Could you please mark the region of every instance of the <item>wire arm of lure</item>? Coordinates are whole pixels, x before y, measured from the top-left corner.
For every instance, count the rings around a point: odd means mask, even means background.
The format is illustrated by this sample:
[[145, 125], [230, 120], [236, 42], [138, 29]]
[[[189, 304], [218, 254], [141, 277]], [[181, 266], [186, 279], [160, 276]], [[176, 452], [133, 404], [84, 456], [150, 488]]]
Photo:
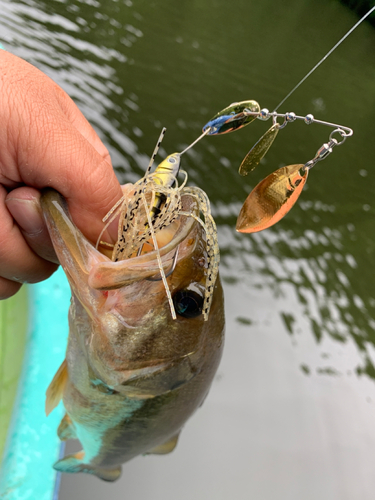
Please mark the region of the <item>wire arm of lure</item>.
[[187, 147], [180, 153], [179, 152], [180, 156], [186, 152], [191, 148], [204, 137], [204, 136], [208, 134], [210, 130], [210, 128], [207, 128], [200, 136]]
[[342, 130], [346, 138], [353, 135], [353, 131], [351, 128], [337, 124], [317, 119], [311, 114], [305, 116], [301, 116], [297, 115], [293, 112], [282, 113], [272, 112], [265, 108], [264, 108], [259, 112], [250, 112], [246, 111], [245, 113], [250, 116], [254, 116], [259, 119], [263, 121], [273, 118], [274, 124], [277, 118], [283, 118], [284, 122], [280, 125], [280, 129], [285, 127], [289, 123], [293, 122], [296, 120], [302, 120], [306, 124], [310, 124], [315, 123], [323, 125]]

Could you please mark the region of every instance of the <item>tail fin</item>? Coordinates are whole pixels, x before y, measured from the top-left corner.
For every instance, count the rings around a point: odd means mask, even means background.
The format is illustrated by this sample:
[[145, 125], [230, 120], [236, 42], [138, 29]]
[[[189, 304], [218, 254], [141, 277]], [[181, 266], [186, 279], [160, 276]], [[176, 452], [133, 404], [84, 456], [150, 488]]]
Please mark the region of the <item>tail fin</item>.
[[111, 482], [115, 481], [120, 477], [122, 469], [121, 465], [117, 467], [110, 469], [99, 467], [91, 466], [83, 462], [84, 456], [84, 452], [82, 451], [72, 455], [68, 456], [59, 461], [54, 464], [54, 469], [61, 472], [72, 473], [79, 473], [79, 472], [92, 474], [105, 481]]

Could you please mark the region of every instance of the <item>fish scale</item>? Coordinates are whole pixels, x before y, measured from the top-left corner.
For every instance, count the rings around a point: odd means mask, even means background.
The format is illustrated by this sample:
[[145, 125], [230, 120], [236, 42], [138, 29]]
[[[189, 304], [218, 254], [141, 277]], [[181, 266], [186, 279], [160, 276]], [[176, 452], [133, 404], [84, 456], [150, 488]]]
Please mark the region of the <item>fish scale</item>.
[[[121, 465], [136, 456], [148, 453], [169, 453], [174, 449], [180, 432], [187, 420], [204, 401], [218, 366], [223, 348], [224, 322], [223, 294], [219, 278], [214, 288], [210, 313], [207, 322], [202, 315], [181, 315], [174, 322], [160, 282], [152, 279], [160, 265], [153, 252], [115, 262], [101, 253], [85, 238], [72, 221], [66, 202], [61, 195], [50, 189], [42, 193], [41, 205], [56, 253], [71, 285], [72, 297], [69, 315], [69, 339], [66, 358], [47, 390], [46, 410], [49, 414], [62, 398], [67, 412], [58, 430], [59, 439], [79, 438], [83, 450], [59, 460], [53, 467], [60, 472], [93, 474], [106, 481], [115, 481], [121, 475]], [[182, 218], [178, 229], [171, 241], [161, 248], [159, 257], [165, 257], [179, 249], [178, 272], [172, 273], [168, 281], [173, 291], [178, 293], [199, 289], [206, 285], [207, 271], [201, 264], [205, 256], [205, 240], [209, 240], [206, 255], [213, 255], [209, 208], [202, 194], [194, 188], [185, 189], [174, 188], [161, 212], [161, 218], [168, 221], [181, 214], [181, 206], [175, 204], [185, 193], [184, 206], [188, 216]], [[148, 207], [153, 195], [150, 191], [148, 202], [143, 198], [134, 221], [136, 229], [138, 214], [145, 213], [151, 226], [145, 232], [154, 231]], [[198, 218], [196, 198], [206, 220]], [[162, 226], [164, 220], [155, 220], [155, 225]], [[201, 221], [197, 225], [193, 219]], [[207, 228], [206, 237], [203, 228]]]

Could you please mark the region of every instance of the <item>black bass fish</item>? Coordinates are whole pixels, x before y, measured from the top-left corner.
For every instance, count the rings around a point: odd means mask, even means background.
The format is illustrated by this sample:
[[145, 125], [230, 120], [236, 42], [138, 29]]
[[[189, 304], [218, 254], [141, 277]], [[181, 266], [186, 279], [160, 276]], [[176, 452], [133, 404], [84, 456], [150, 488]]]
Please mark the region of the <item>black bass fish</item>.
[[[175, 231], [171, 240], [158, 250], [165, 270], [173, 267], [173, 271], [167, 278], [177, 317], [172, 319], [169, 302], [159, 272], [156, 250], [114, 262], [100, 252], [84, 237], [71, 220], [64, 198], [54, 190], [48, 189], [43, 192], [41, 204], [56, 253], [70, 283], [72, 295], [69, 317], [70, 330], [66, 358], [56, 374], [47, 392], [46, 410], [47, 414], [63, 399], [66, 413], [57, 431], [61, 440], [76, 438], [82, 443], [82, 451], [59, 460], [53, 467], [62, 472], [86, 472], [108, 481], [114, 481], [121, 475], [121, 464], [138, 455], [148, 453], [168, 453], [174, 449], [181, 429], [187, 420], [204, 401], [221, 358], [224, 335], [224, 315], [222, 287], [218, 278], [213, 286], [210, 310], [207, 319], [202, 315], [208, 263], [205, 231], [193, 216], [181, 215], [174, 221]], [[190, 195], [181, 195], [183, 213], [197, 213], [197, 199]]]

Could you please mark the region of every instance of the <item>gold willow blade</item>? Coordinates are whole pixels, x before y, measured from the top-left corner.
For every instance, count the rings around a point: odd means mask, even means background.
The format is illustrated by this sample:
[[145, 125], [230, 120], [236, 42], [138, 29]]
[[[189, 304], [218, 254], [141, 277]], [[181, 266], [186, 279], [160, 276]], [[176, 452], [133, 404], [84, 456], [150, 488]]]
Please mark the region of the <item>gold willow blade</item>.
[[233, 103], [218, 113], [203, 127], [202, 131], [207, 133], [207, 135], [217, 135], [231, 132], [242, 128], [252, 122], [257, 118], [257, 114], [253, 115], [247, 113], [260, 113], [260, 106], [256, 101], [252, 100]]
[[266, 154], [273, 143], [278, 133], [280, 127], [279, 123], [275, 123], [257, 142], [248, 153], [243, 160], [239, 168], [239, 175], [246, 176], [250, 172], [254, 170], [259, 164], [261, 160]]
[[257, 232], [270, 227], [276, 223], [287, 214], [296, 202], [299, 197], [306, 182], [308, 174], [308, 169], [304, 169], [304, 164], [296, 164], [280, 168], [268, 176], [257, 185], [249, 195], [241, 209], [240, 213], [237, 220], [236, 231], [243, 233], [250, 233]]

